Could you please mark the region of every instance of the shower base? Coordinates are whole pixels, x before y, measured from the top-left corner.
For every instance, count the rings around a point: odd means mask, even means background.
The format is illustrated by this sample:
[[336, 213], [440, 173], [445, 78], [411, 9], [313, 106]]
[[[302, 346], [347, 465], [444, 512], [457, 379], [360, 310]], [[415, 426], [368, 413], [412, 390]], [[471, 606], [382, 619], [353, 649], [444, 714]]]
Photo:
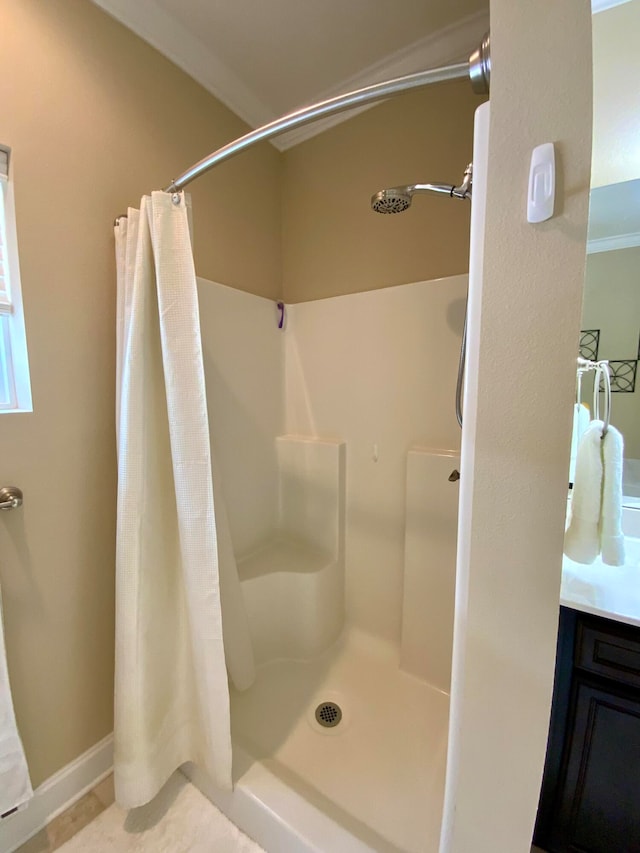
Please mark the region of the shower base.
[[[365, 634], [351, 631], [323, 655], [312, 661], [278, 661], [261, 666], [255, 683], [246, 693], [232, 692], [235, 792], [227, 795], [216, 790], [194, 769], [188, 775], [229, 817], [271, 853], [309, 853], [314, 850], [323, 853], [435, 853], [438, 849], [444, 786], [449, 696], [400, 670], [397, 649]], [[317, 721], [315, 711], [323, 703], [335, 703], [342, 713], [339, 724], [326, 728]]]

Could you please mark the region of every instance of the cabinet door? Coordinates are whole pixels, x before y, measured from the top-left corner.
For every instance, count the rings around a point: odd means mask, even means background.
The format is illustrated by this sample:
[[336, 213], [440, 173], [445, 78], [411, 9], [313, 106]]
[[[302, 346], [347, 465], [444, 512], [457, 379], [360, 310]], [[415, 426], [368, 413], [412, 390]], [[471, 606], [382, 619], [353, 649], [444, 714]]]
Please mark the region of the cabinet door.
[[574, 703], [573, 725], [568, 734], [565, 771], [556, 802], [556, 818], [551, 835], [551, 850], [581, 853], [640, 853], [640, 700], [632, 693], [583, 677], [576, 673], [574, 684]]

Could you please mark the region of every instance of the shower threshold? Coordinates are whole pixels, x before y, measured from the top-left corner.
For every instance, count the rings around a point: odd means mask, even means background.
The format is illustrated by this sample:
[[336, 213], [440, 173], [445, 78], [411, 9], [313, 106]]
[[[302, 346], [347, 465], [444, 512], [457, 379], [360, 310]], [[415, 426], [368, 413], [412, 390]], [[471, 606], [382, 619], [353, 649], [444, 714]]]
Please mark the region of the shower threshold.
[[[255, 684], [243, 693], [232, 691], [232, 720], [235, 790], [230, 795], [219, 791], [194, 767], [187, 773], [196, 785], [232, 820], [271, 853], [334, 853], [435, 853], [438, 849], [445, 776], [449, 696], [399, 669], [397, 648], [358, 631], [349, 631], [329, 650], [312, 661], [281, 660], [260, 666]], [[324, 715], [332, 725], [322, 725]], [[327, 710], [337, 705], [340, 713]]]

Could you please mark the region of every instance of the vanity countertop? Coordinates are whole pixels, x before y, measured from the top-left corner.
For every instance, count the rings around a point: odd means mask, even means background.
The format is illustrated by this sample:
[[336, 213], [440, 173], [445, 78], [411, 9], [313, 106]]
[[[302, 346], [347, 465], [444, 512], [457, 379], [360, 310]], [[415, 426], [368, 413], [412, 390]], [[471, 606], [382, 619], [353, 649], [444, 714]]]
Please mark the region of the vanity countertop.
[[[640, 539], [637, 535], [639, 530], [633, 529], [634, 536], [625, 535], [625, 566], [617, 567], [604, 565], [599, 557], [592, 565], [579, 564], [564, 556], [563, 561], [561, 593], [561, 604], [571, 608], [633, 625], [640, 626]], [[640, 514], [639, 510], [630, 510], [634, 513]]]

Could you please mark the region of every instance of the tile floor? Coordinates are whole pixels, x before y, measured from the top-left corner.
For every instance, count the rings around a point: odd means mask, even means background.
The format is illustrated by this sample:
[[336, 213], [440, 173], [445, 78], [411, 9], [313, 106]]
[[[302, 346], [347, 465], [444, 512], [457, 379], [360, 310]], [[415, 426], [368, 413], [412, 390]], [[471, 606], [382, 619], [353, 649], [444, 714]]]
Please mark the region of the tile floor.
[[67, 841], [80, 831], [114, 803], [113, 777], [109, 776], [92, 790], [54, 820], [17, 850], [16, 853], [49, 853], [60, 848]]
[[127, 812], [114, 803], [112, 776], [104, 781], [20, 848], [15, 853], [50, 853], [55, 850], [61, 853], [178, 853], [264, 853], [261, 848], [245, 835], [180, 774], [176, 773], [153, 801], [144, 807]]

